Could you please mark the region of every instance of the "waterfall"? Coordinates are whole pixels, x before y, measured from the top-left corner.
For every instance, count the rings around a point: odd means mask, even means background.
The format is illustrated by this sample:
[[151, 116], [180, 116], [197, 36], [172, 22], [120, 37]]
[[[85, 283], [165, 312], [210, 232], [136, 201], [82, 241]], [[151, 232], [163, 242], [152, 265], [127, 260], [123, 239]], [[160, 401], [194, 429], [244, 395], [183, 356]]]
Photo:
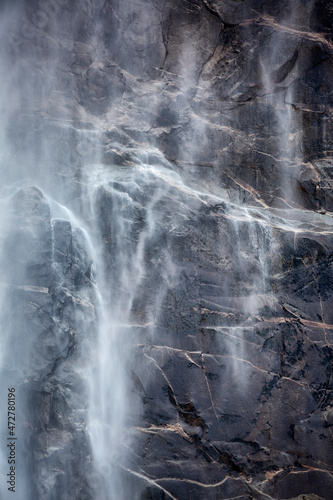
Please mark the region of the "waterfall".
[[270, 35], [265, 44], [262, 56], [259, 62], [261, 77], [262, 93], [266, 102], [267, 113], [274, 128], [276, 140], [274, 146], [267, 148], [267, 153], [271, 154], [279, 164], [279, 192], [276, 197], [276, 202], [281, 204], [288, 208], [299, 208], [301, 202], [297, 198], [297, 181], [303, 160], [302, 131], [302, 114], [293, 103], [295, 102], [295, 88], [293, 84], [298, 77], [299, 69], [304, 63], [304, 52], [302, 32], [307, 29], [313, 7], [313, 1], [309, 0], [305, 2], [292, 2], [282, 13], [278, 30]]
[[[296, 498], [310, 494], [323, 499], [331, 486], [330, 464], [332, 356], [331, 349], [331, 237], [333, 233], [329, 150], [329, 88], [324, 76], [331, 73], [326, 65], [322, 75], [308, 76], [327, 62], [331, 45], [315, 1], [247, 2], [124, 0], [6, 0], [0, 7], [0, 146], [0, 331], [0, 497], [22, 500], [130, 500], [163, 499]], [[321, 152], [309, 137], [319, 122], [322, 131]]]

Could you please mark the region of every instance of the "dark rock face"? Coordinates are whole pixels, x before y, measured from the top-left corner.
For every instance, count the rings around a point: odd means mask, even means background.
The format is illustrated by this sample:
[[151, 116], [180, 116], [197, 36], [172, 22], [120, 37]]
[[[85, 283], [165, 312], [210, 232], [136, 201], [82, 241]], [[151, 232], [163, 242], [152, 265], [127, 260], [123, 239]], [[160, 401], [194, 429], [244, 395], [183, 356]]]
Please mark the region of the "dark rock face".
[[[24, 187], [5, 202], [10, 223], [3, 224], [2, 275], [7, 286], [1, 322], [6, 323], [20, 363], [15, 378], [9, 365], [3, 368], [18, 383], [22, 396], [26, 447], [27, 499], [184, 499], [201, 500], [239, 498], [329, 500], [333, 498], [332, 461], [332, 277], [332, 25], [332, 1], [191, 0], [131, 1], [50, 0], [4, 4], [2, 63], [7, 72], [4, 108], [3, 130], [7, 138], [0, 170], [8, 185], [20, 181]], [[97, 336], [97, 288], [87, 237], [73, 220], [80, 221], [93, 241], [107, 293], [107, 308], [120, 316], [127, 353], [122, 368], [127, 406], [115, 461], [111, 453], [93, 465], [94, 447], [87, 434], [89, 394], [85, 377], [94, 363], [93, 339]], [[49, 197], [68, 207], [75, 217], [55, 216]], [[111, 406], [117, 399], [100, 389]]]
[[92, 261], [85, 248], [84, 236], [67, 221], [51, 219], [50, 207], [46, 199], [36, 187], [20, 189], [10, 198], [5, 211], [11, 216], [7, 222], [4, 247], [1, 255], [2, 278], [6, 289], [2, 304], [3, 341], [8, 343], [8, 355], [2, 367], [2, 374], [17, 391], [18, 409], [18, 470], [22, 484], [17, 493], [20, 497], [52, 499], [77, 497], [87, 499], [92, 498], [86, 476], [92, 468], [87, 458], [90, 453], [90, 447], [86, 432], [87, 408], [87, 385], [82, 376], [91, 348], [91, 331], [95, 330], [96, 314], [95, 310], [96, 300], [92, 285], [85, 272]]

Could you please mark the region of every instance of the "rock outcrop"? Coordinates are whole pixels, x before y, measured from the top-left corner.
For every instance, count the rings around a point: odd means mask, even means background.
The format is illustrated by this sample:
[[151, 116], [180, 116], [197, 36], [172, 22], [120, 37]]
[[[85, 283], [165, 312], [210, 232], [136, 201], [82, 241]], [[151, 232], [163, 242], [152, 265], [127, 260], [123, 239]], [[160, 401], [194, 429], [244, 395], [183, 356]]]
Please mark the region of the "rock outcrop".
[[50, 205], [39, 189], [31, 187], [18, 190], [2, 206], [2, 213], [7, 215], [2, 231], [3, 246], [1, 254], [2, 300], [2, 311], [1, 315], [3, 356], [1, 366], [2, 380], [16, 390], [15, 434], [17, 441], [16, 472], [17, 477], [15, 494], [20, 498], [62, 499], [69, 498], [92, 498], [87, 478], [92, 472], [90, 442], [86, 431], [88, 398], [88, 385], [84, 375], [89, 369], [96, 325], [96, 295], [89, 273], [92, 257], [88, 254], [84, 234], [66, 220], [51, 219]]
[[[6, 203], [11, 222], [3, 231], [5, 241], [1, 256], [4, 280], [11, 287], [5, 299], [10, 335], [15, 340], [20, 367], [15, 379], [26, 399], [25, 432], [30, 498], [113, 499], [286, 499], [329, 500], [333, 498], [332, 393], [333, 198], [332, 193], [332, 1], [137, 0], [36, 0], [3, 4], [2, 63], [6, 73], [2, 103], [5, 140], [1, 169], [7, 185], [17, 182], [24, 187]], [[104, 307], [122, 323], [117, 346], [110, 350], [110, 365], [125, 351], [122, 368], [98, 389], [109, 405], [117, 405], [110, 383], [126, 388], [121, 437], [104, 460], [93, 461], [95, 443], [88, 438], [89, 393], [86, 375], [97, 369], [95, 343], [102, 282], [107, 291]], [[54, 199], [75, 215], [51, 214]], [[96, 277], [92, 270], [92, 254], [83, 227], [94, 243]]]

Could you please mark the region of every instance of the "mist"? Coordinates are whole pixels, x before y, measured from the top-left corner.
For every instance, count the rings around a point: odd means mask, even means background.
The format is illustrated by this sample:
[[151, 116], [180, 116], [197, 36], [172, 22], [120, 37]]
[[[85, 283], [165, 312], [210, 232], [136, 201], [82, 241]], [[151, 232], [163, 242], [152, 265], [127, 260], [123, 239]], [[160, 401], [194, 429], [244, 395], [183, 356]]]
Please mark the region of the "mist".
[[[14, 498], [6, 478], [14, 475], [15, 498], [43, 500], [111, 500], [247, 498], [293, 498], [310, 493], [326, 499], [332, 480], [328, 472], [331, 375], [331, 268], [332, 204], [330, 194], [329, 89], [322, 86], [330, 46], [316, 2], [244, 2], [240, 5], [206, 1], [156, 1], [24, 0], [2, 3], [0, 10], [0, 133], [0, 299], [1, 303], [0, 392], [0, 489], [3, 500]], [[15, 414], [15, 425], [8, 427], [9, 406]], [[10, 469], [10, 445], [15, 451], [15, 469]], [[311, 479], [300, 482], [299, 473]]]

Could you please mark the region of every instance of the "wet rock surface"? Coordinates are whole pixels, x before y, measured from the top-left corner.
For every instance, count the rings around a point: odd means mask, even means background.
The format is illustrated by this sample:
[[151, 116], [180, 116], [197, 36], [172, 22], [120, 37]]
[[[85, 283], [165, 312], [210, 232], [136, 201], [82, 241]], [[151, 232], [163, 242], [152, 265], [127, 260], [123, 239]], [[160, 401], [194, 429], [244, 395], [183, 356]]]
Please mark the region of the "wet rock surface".
[[[99, 233], [106, 275], [114, 297], [133, 295], [128, 332], [133, 356], [127, 368], [133, 399], [142, 411], [127, 414], [125, 447], [131, 442], [122, 462], [108, 464], [127, 483], [123, 498], [152, 499], [333, 499], [332, 426], [332, 282], [332, 62], [331, 1], [312, 2], [184, 0], [94, 2], [75, 0], [57, 3], [53, 11], [36, 1], [22, 6], [20, 27], [10, 23], [5, 48], [11, 58], [11, 81], [22, 82], [12, 97], [15, 104], [6, 128], [10, 150], [6, 167], [15, 180], [24, 163], [26, 179], [38, 177], [40, 187], [85, 219], [86, 226]], [[50, 208], [41, 191], [31, 187], [14, 198], [15, 219], [5, 252], [17, 265], [7, 281], [14, 287], [7, 300], [20, 304], [19, 318], [26, 317], [30, 361], [21, 368], [27, 381], [22, 390], [29, 402], [30, 452], [33, 498], [54, 499], [64, 492], [72, 499], [97, 498], [102, 479], [96, 471], [94, 494], [91, 483], [91, 452], [86, 430], [87, 393], [80, 367], [89, 364], [90, 336], [96, 333], [92, 265], [82, 235], [65, 219], [51, 220]], [[96, 164], [103, 165], [91, 217], [85, 180]], [[132, 272], [135, 288], [121, 283], [120, 261]]]
[[[7, 377], [17, 392], [16, 398], [18, 402], [16, 432], [19, 445], [17, 458], [20, 487], [26, 486], [25, 495], [29, 498], [51, 499], [66, 498], [92, 499], [87, 477], [92, 470], [88, 457], [91, 452], [86, 430], [87, 418], [87, 383], [83, 374], [87, 368], [93, 333], [96, 329], [96, 296], [91, 282], [86, 275], [86, 270], [91, 263], [91, 257], [87, 252], [83, 235], [67, 221], [51, 219], [50, 203], [35, 186], [18, 190], [10, 197], [6, 208], [2, 206], [3, 212], [10, 214], [5, 235], [1, 233], [5, 242], [1, 257], [1, 273], [5, 296], [1, 320], [7, 331], [10, 355], [2, 366], [2, 377]], [[2, 345], [6, 351], [6, 336]], [[24, 468], [31, 482], [22, 472]]]

